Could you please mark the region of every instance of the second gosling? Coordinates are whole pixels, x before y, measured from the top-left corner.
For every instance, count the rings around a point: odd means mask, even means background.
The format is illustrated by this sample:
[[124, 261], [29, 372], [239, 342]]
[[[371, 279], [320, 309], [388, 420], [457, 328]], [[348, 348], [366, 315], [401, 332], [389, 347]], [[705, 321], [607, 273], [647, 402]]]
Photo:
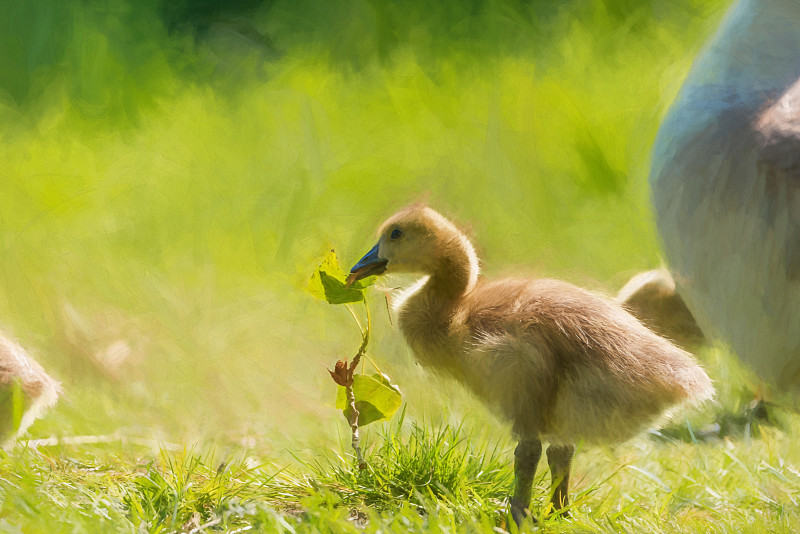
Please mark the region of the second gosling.
[[[7, 448], [12, 447], [17, 437], [23, 434], [32, 423], [47, 409], [55, 404], [61, 389], [59, 382], [49, 376], [43, 368], [16, 342], [0, 332], [0, 446]], [[15, 414], [14, 390], [19, 387], [22, 414]], [[15, 421], [17, 415], [22, 416]]]
[[397, 304], [400, 329], [420, 364], [456, 378], [508, 420], [519, 443], [515, 450], [514, 487], [510, 504], [512, 517], [518, 525], [529, 515], [532, 483], [542, 451], [542, 440], [548, 442], [547, 457], [554, 487], [551, 500], [555, 510], [567, 508], [570, 468], [577, 441], [612, 443], [624, 441], [660, 422], [675, 407], [711, 399], [714, 391], [710, 378], [689, 354], [648, 329], [613, 300], [558, 280], [518, 278], [487, 282], [480, 280], [478, 262], [473, 246], [462, 232], [432, 208], [414, 205], [398, 212], [381, 225], [379, 241], [351, 270], [347, 283], [375, 274], [407, 272], [426, 275]]

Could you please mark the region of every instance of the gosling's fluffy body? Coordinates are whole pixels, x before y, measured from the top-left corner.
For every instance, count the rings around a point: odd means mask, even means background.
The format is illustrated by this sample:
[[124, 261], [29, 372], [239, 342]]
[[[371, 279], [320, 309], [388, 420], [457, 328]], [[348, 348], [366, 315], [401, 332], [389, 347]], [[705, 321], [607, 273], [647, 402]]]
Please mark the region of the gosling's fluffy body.
[[666, 415], [671, 408], [686, 402], [700, 402], [714, 395], [708, 375], [685, 352], [647, 329], [615, 301], [556, 280], [510, 279], [487, 283], [479, 280], [477, 255], [466, 236], [433, 209], [414, 205], [395, 214], [381, 227], [379, 243], [352, 268], [348, 282], [383, 272], [415, 272], [427, 275], [404, 294], [398, 305], [400, 328], [420, 364], [458, 379], [510, 421], [520, 441], [515, 450], [514, 489], [510, 504], [511, 515], [519, 526], [529, 514], [533, 479], [543, 450], [541, 440], [548, 440], [547, 457], [554, 489], [551, 499], [554, 508], [567, 514], [569, 477], [576, 441], [617, 442], [628, 439]]
[[[482, 399], [497, 407], [519, 436], [539, 436], [552, 443], [624, 441], [658, 422], [671, 408], [686, 402], [698, 403], [714, 395], [710, 379], [689, 354], [649, 330], [613, 300], [560, 281], [547, 279], [508, 279], [486, 283], [478, 279], [478, 261], [471, 243], [454, 225], [430, 208], [415, 206], [403, 210], [383, 224], [382, 236], [394, 228], [416, 229], [431, 246], [423, 246], [419, 262], [428, 277], [403, 299], [398, 308], [400, 329], [418, 361], [425, 366], [456, 378]], [[381, 257], [389, 257], [388, 269], [403, 270], [414, 262], [403, 258], [395, 264], [387, 245], [378, 247]]]
[[[5, 447], [9, 446], [15, 438], [24, 433], [31, 424], [48, 408], [54, 405], [60, 391], [60, 384], [47, 374], [43, 368], [16, 342], [0, 333], [0, 389], [5, 395], [16, 381], [20, 386], [24, 397], [24, 412], [18, 428], [14, 429], [5, 425], [0, 426], [0, 443]], [[11, 421], [10, 414], [1, 414], [3, 421]], [[11, 409], [10, 404], [4, 408]]]
[[677, 290], [675, 281], [667, 269], [663, 267], [658, 269], [642, 272], [633, 276], [620, 290], [614, 299], [650, 329], [684, 349], [692, 352], [707, 345], [708, 341], [682, 297]]

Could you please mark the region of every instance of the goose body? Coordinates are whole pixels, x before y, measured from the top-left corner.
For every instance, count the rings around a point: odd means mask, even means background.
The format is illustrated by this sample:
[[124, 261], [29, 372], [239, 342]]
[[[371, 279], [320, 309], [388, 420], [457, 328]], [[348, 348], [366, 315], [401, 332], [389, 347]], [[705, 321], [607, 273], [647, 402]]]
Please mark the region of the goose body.
[[512, 512], [519, 523], [529, 505], [532, 480], [541, 451], [541, 440], [549, 441], [548, 457], [556, 489], [553, 499], [558, 509], [566, 505], [570, 461], [577, 441], [614, 443], [626, 440], [655, 424], [675, 406], [709, 399], [714, 392], [709, 378], [690, 355], [649, 330], [613, 300], [558, 280], [522, 278], [485, 282], [478, 278], [478, 261], [471, 243], [452, 223], [430, 208], [414, 205], [395, 214], [381, 227], [379, 243], [351, 270], [351, 280], [383, 272], [418, 272], [426, 276], [402, 297], [398, 307], [400, 329], [418, 361], [430, 369], [456, 378], [508, 420], [521, 443], [516, 452], [516, 481]]
[[800, 386], [800, 3], [796, 0], [739, 0], [734, 4], [717, 33], [699, 57], [661, 127], [654, 147], [651, 177], [652, 198], [666, 257], [682, 297], [703, 331], [727, 342], [736, 354], [766, 380], [785, 388]]

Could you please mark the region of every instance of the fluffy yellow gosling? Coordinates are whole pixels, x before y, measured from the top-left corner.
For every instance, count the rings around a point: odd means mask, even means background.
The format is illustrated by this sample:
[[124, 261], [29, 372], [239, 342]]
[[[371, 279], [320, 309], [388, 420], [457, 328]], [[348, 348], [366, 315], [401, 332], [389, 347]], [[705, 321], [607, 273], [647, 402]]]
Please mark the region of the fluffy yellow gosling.
[[519, 525], [529, 513], [532, 483], [542, 449], [541, 439], [549, 442], [547, 456], [554, 487], [552, 501], [556, 510], [567, 507], [570, 467], [577, 440], [611, 443], [623, 441], [658, 423], [672, 408], [709, 399], [714, 394], [710, 379], [690, 355], [648, 329], [611, 299], [557, 280], [518, 278], [489, 282], [480, 280], [477, 256], [467, 237], [438, 212], [423, 206], [410, 206], [393, 215], [380, 227], [378, 244], [352, 268], [349, 282], [374, 274], [408, 272], [425, 275], [398, 303], [400, 329], [420, 364], [457, 379], [509, 421], [519, 442], [515, 452], [515, 482], [510, 512]]

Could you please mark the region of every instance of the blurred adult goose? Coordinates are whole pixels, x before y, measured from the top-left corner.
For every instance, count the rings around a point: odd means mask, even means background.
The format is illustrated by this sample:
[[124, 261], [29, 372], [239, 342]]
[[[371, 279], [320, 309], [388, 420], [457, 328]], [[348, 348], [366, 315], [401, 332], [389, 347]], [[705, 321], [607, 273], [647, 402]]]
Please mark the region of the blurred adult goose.
[[373, 274], [404, 272], [426, 275], [406, 293], [398, 305], [400, 329], [419, 363], [456, 378], [508, 419], [520, 441], [515, 451], [515, 486], [511, 504], [512, 516], [519, 525], [528, 512], [534, 475], [542, 450], [541, 439], [550, 443], [547, 454], [554, 487], [552, 502], [557, 510], [567, 506], [570, 467], [576, 441], [621, 442], [657, 423], [670, 409], [687, 402], [696, 403], [713, 396], [711, 381], [690, 355], [647, 329], [613, 300], [560, 281], [545, 279], [507, 279], [489, 283], [479, 280], [477, 255], [467, 238], [453, 224], [429, 207], [412, 206], [398, 212], [381, 225], [379, 243], [350, 270], [349, 283]]
[[736, 354], [753, 367], [765, 380], [786, 388], [800, 385], [800, 0], [739, 0], [734, 4], [717, 33], [697, 61], [661, 127], [654, 148], [651, 178], [652, 197], [667, 259], [682, 297], [704, 333], [726, 340]]
[[59, 383], [49, 376], [41, 366], [29, 356], [20, 345], [0, 333], [0, 443], [5, 447], [9, 446], [15, 438], [24, 432], [45, 409], [55, 404], [60, 388]]

